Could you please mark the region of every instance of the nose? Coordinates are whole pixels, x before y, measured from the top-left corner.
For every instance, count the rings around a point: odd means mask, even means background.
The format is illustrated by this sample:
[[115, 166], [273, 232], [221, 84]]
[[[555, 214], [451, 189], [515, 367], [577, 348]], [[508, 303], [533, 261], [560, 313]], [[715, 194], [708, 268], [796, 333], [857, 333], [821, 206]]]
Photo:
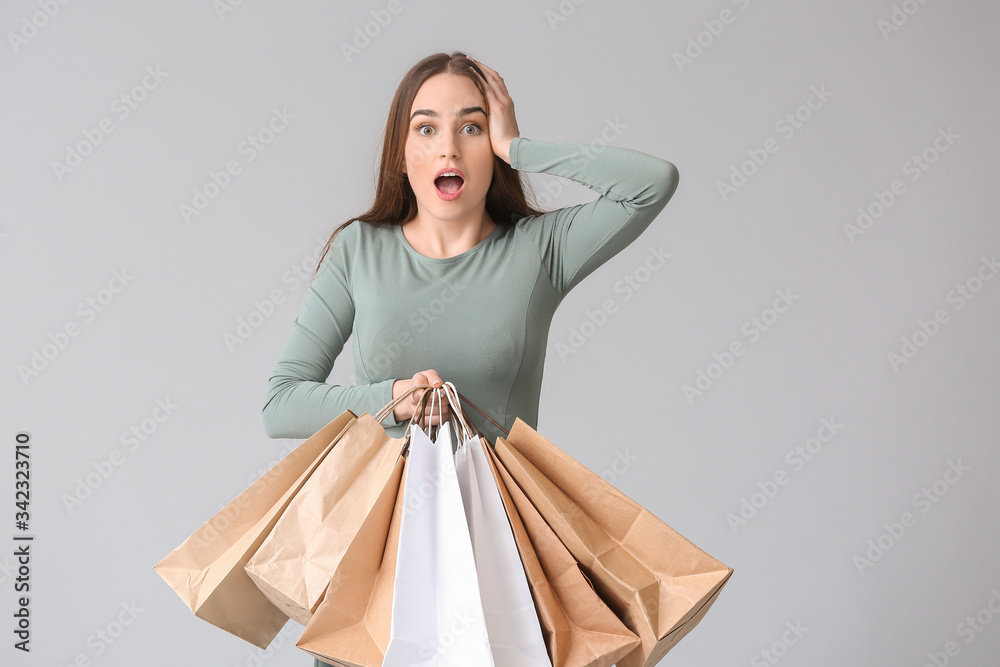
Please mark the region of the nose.
[[452, 157], [459, 158], [458, 143], [455, 138], [448, 133], [443, 133], [439, 146], [439, 149], [442, 157], [446, 159]]

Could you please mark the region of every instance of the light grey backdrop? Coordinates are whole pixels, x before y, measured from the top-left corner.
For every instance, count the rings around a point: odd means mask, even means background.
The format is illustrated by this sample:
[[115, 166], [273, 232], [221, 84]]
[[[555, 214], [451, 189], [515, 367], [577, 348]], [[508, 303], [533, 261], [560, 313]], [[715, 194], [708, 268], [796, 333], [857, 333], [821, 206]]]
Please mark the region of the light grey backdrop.
[[[194, 617], [151, 567], [297, 442], [266, 439], [260, 417], [267, 380], [306, 292], [295, 272], [311, 270], [316, 250], [337, 224], [368, 208], [377, 149], [392, 91], [411, 64], [434, 51], [464, 50], [499, 71], [513, 97], [522, 136], [548, 141], [609, 142], [665, 158], [678, 165], [682, 184], [646, 233], [568, 294], [551, 327], [538, 430], [736, 571], [707, 618], [663, 660], [667, 665], [993, 665], [1000, 648], [997, 510], [1000, 291], [997, 218], [998, 5], [985, 0], [620, 2], [284, 2], [246, 1], [61, 3], [39, 0], [5, 2], [3, 12], [0, 238], [4, 362], [0, 602], [4, 665], [307, 665], [312, 659], [292, 645], [302, 627], [291, 622], [266, 653]], [[31, 655], [14, 650], [14, 438], [22, 430], [31, 435]], [[594, 193], [558, 177], [530, 177], [548, 208], [591, 200]], [[349, 345], [328, 381], [354, 383]], [[239, 171], [220, 189], [209, 185], [231, 160]], [[366, 30], [375, 35], [348, 57], [342, 48]], [[660, 247], [670, 260], [651, 272], [645, 262]], [[211, 196], [195, 216], [181, 207], [195, 205], [195, 190]], [[270, 141], [254, 154], [242, 142], [257, 134]], [[255, 324], [233, 345], [242, 320]]]

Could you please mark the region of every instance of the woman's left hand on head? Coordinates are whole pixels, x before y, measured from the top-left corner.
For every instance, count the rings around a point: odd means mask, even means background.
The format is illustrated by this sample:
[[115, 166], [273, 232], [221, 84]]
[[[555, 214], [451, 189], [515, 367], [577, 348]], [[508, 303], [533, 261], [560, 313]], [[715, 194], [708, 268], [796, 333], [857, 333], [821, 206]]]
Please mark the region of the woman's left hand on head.
[[519, 132], [516, 121], [513, 101], [508, 93], [503, 80], [496, 71], [477, 60], [471, 59], [479, 67], [483, 75], [489, 109], [489, 130], [491, 145], [495, 154], [510, 164], [509, 149], [512, 139], [519, 136]]

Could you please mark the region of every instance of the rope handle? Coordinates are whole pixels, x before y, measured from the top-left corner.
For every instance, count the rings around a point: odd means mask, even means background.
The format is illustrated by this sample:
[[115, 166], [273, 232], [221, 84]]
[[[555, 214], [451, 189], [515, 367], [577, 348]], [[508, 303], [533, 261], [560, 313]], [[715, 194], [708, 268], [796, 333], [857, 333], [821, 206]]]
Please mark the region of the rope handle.
[[471, 424], [471, 420], [467, 420], [467, 416], [462, 408], [457, 389], [453, 383], [449, 381], [443, 381], [443, 388], [449, 404], [452, 408], [458, 408], [452, 410], [449, 419], [456, 424], [456, 433], [461, 432], [462, 440], [468, 440], [474, 432], [478, 436], [478, 432]]
[[[406, 456], [408, 452], [411, 427], [415, 419], [418, 414], [422, 416], [429, 395], [426, 391], [422, 396], [418, 407], [411, 416], [406, 425], [404, 432], [402, 445], [400, 451], [400, 456]], [[374, 419], [379, 423], [388, 415], [390, 411], [404, 399], [415, 391], [424, 388], [431, 388], [427, 385], [415, 385], [391, 401], [385, 406], [375, 415]]]
[[505, 428], [476, 406], [462, 394], [456, 390], [456, 392], [463, 403], [473, 408], [505, 434], [509, 436], [509, 430]]
[[429, 385], [422, 384], [420, 385], [415, 385], [405, 391], [399, 396], [393, 399], [377, 413], [374, 417], [377, 422], [383, 421], [394, 408], [408, 396], [419, 389], [423, 389], [430, 388]]
[[[375, 419], [378, 423], [385, 419], [394, 408], [407, 397], [415, 391], [422, 389], [440, 389], [444, 384], [432, 387], [426, 384], [414, 385], [392, 400], [375, 415]], [[455, 389], [457, 395], [462, 404], [469, 406], [484, 417], [506, 435], [509, 435], [509, 431], [470, 401], [465, 395]], [[466, 429], [480, 435], [479, 431], [472, 423], [471, 419], [467, 419], [468, 414], [460, 404], [456, 410], [452, 411], [452, 420], [457, 416]], [[425, 405], [429, 397], [429, 392], [425, 392], [418, 408], [411, 416], [407, 424], [405, 437], [408, 437], [411, 425], [418, 414], [422, 417]], [[449, 393], [446, 387], [445, 394]], [[421, 423], [418, 418], [417, 423]]]

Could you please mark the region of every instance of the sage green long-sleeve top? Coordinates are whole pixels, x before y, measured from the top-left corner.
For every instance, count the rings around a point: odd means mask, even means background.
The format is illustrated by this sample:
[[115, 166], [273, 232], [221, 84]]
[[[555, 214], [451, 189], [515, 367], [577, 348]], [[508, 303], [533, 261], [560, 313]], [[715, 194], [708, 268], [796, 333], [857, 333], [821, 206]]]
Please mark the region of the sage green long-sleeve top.
[[[338, 234], [309, 290], [269, 381], [262, 415], [265, 432], [271, 438], [306, 438], [346, 410], [374, 415], [391, 401], [394, 380], [411, 378], [418, 371], [434, 369], [484, 412], [508, 429], [518, 417], [535, 429], [549, 327], [556, 308], [572, 287], [635, 240], [666, 206], [678, 184], [678, 171], [672, 163], [632, 149], [609, 146], [598, 152], [589, 144], [544, 142], [517, 136], [509, 147], [510, 164], [517, 170], [565, 177], [589, 187], [601, 195], [596, 200], [499, 225], [475, 247], [449, 258], [429, 258], [410, 246], [398, 225], [377, 226], [355, 220]], [[335, 361], [352, 333], [357, 386], [326, 384]], [[465, 408], [475, 426], [492, 442], [503, 434], [474, 410]], [[406, 425], [389, 414], [382, 423], [391, 437], [403, 437]]]

